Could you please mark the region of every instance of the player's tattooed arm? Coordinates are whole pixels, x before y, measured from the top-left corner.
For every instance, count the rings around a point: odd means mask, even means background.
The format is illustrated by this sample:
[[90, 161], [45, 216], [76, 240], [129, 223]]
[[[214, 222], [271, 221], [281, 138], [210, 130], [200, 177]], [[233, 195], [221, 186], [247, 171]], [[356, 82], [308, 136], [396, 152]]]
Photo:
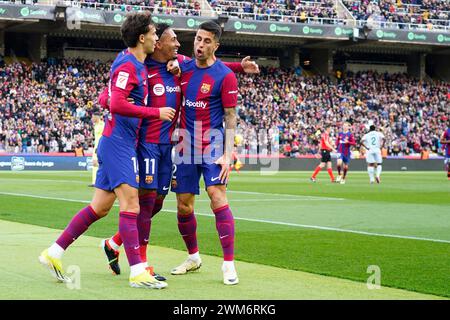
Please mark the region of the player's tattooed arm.
[[225, 154], [227, 157], [227, 161], [228, 159], [230, 164], [231, 162], [231, 158], [234, 148], [234, 142], [237, 125], [236, 109], [234, 108], [225, 108], [225, 130], [226, 128], [225, 135]]
[[225, 145], [224, 152], [223, 156], [219, 158], [216, 162], [217, 164], [221, 165], [222, 168], [219, 176], [222, 183], [227, 183], [229, 178], [230, 172], [230, 166], [232, 162], [232, 158], [234, 147], [234, 143], [235, 133], [237, 125], [236, 110], [235, 108], [225, 108], [224, 110], [225, 114], [224, 119], [225, 117]]

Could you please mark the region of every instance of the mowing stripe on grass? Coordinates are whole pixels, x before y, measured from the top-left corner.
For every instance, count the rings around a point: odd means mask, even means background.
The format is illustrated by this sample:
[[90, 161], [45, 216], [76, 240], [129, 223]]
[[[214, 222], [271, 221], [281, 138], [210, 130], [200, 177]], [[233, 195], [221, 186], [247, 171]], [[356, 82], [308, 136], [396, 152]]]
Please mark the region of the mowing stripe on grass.
[[98, 246], [101, 238], [81, 236], [64, 255], [65, 268], [76, 267], [77, 273], [68, 276], [78, 276], [71, 290], [64, 284], [58, 283], [51, 277], [48, 271], [39, 265], [37, 257], [44, 248], [54, 241], [60, 230], [0, 220], [0, 261], [9, 262], [0, 264], [0, 299], [126, 299], [137, 300], [148, 299], [157, 300], [164, 299], [179, 300], [204, 299], [221, 301], [231, 299], [263, 300], [268, 299], [280, 300], [293, 299], [446, 299], [437, 296], [384, 287], [378, 290], [369, 290], [366, 283], [313, 274], [305, 272], [289, 270], [247, 262], [236, 261], [236, 266], [239, 273], [240, 282], [237, 286], [225, 287], [222, 282], [222, 258], [202, 254], [203, 265], [199, 272], [191, 273], [184, 276], [173, 276], [168, 273], [173, 266], [186, 258], [186, 252], [162, 247], [151, 246], [152, 259], [156, 270], [168, 278], [169, 288], [162, 290], [147, 290], [130, 288], [128, 282], [129, 268], [125, 260], [122, 260], [122, 274], [118, 276], [111, 276], [103, 253]]
[[[228, 193], [244, 194], [253, 195], [267, 195], [280, 196], [290, 198], [288, 199], [283, 199], [283, 201], [305, 200], [309, 200], [314, 201], [314, 200], [321, 201], [342, 201], [346, 199], [342, 198], [327, 197], [315, 196], [311, 196], [295, 195], [287, 194], [265, 193], [257, 192], [239, 191], [227, 190]], [[66, 180], [44, 179], [26, 179], [27, 183], [34, 181], [35, 182], [46, 182], [67, 183], [86, 184], [86, 181]], [[8, 180], [17, 181], [17, 179], [11, 178], [0, 178], [0, 181], [5, 180], [10, 181]], [[278, 200], [280, 199], [254, 199], [260, 201], [269, 201]], [[201, 199], [196, 201], [202, 201]], [[237, 201], [242, 201], [241, 199]]]
[[[413, 240], [446, 243], [450, 244], [450, 240], [435, 239], [411, 236], [398, 235], [392, 234], [374, 233], [370, 232], [338, 228], [322, 226], [300, 224], [277, 221], [268, 220], [260, 219], [244, 218], [235, 216], [234, 218], [238, 220], [261, 223], [265, 223], [272, 224], [288, 226], [305, 228], [329, 231], [349, 233], [371, 236], [394, 238]], [[36, 198], [39, 199], [43, 199], [61, 201], [83, 203], [89, 203], [91, 201], [62, 198], [42, 196], [32, 195], [27, 194], [17, 193], [0, 192], [0, 195], [5, 195]], [[202, 213], [197, 213], [196, 211], [196, 215], [208, 217], [214, 217], [214, 214]], [[165, 209], [161, 211], [176, 213], [178, 212], [175, 210], [169, 210]]]

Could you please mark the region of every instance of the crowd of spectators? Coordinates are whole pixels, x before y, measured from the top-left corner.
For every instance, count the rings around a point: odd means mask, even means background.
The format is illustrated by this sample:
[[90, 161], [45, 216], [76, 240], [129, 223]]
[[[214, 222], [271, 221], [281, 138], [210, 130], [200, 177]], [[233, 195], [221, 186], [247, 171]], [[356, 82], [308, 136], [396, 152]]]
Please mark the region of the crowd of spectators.
[[445, 26], [450, 27], [450, 1], [446, 0], [356, 0], [344, 0], [344, 3], [352, 13], [355, 18], [359, 20], [363, 20], [391, 27], [396, 23], [400, 23], [399, 28], [406, 28], [403, 24], [413, 24], [420, 25], [431, 30], [436, 26]]
[[[342, 0], [352, 14], [357, 20], [367, 21], [375, 27], [394, 27], [403, 29], [412, 27], [432, 30], [435, 29], [439, 30], [443, 27], [450, 27], [450, 1], [446, 0]], [[207, 0], [218, 15], [223, 13], [242, 19], [265, 20], [285, 22], [308, 23], [342, 24], [343, 20], [338, 18], [336, 0]], [[143, 6], [155, 14], [168, 14], [196, 16], [202, 15], [201, 4], [200, 0], [78, 0], [73, 2], [82, 7], [95, 7], [99, 9], [129, 11], [138, 10]], [[25, 0], [10, 0], [10, 2], [25, 3]], [[38, 3], [37, 0], [33, 0], [33, 3]]]
[[337, 19], [337, 13], [334, 7], [335, 1], [331, 0], [316, 1], [294, 0], [265, 0], [243, 1], [215, 0], [210, 0], [211, 6], [215, 9], [218, 14], [225, 13], [231, 16], [235, 16], [244, 19], [267, 20], [290, 22], [297, 22], [301, 23], [306, 22], [309, 18], [310, 22], [327, 23], [334, 23], [329, 19]]
[[329, 78], [321, 76], [304, 77], [297, 71], [270, 68], [263, 70], [259, 77], [239, 76], [240, 93], [242, 97], [242, 103], [238, 111], [240, 126], [244, 140], [243, 146], [250, 154], [255, 152], [254, 132], [262, 130], [268, 132], [268, 141], [274, 141], [279, 137], [279, 152], [287, 156], [294, 157], [306, 154], [317, 153], [320, 134], [326, 126], [332, 126], [336, 135], [344, 121], [352, 123], [352, 131], [358, 141], [367, 131], [368, 124], [372, 122], [385, 133], [388, 155], [410, 155], [426, 149], [436, 153], [440, 152], [439, 136], [446, 129], [450, 106], [449, 83], [433, 83], [422, 82], [402, 74], [379, 74], [371, 72], [344, 75], [339, 83], [333, 83]]
[[[448, 83], [434, 83], [422, 82], [403, 74], [379, 74], [372, 72], [344, 74], [337, 84], [325, 76], [303, 76], [300, 69], [290, 70], [275, 68], [263, 68], [259, 76], [239, 75], [240, 101], [238, 108], [238, 126], [243, 138], [240, 149], [250, 153], [261, 152], [257, 136], [263, 132], [267, 134], [260, 143], [268, 146], [270, 151], [279, 140], [279, 152], [289, 157], [317, 153], [319, 135], [326, 126], [332, 126], [335, 135], [344, 121], [350, 122], [357, 141], [367, 130], [367, 125], [371, 121], [385, 133], [389, 155], [408, 155], [428, 149], [432, 152], [439, 152], [439, 136], [446, 127], [450, 108], [450, 87]], [[88, 151], [93, 145], [92, 114], [101, 110], [95, 101], [108, 80], [109, 64], [78, 59], [47, 62], [28, 66], [20, 63], [0, 66], [0, 152], [27, 153], [44, 152], [72, 152], [78, 145]]]
[[133, 10], [137, 10], [141, 7], [147, 7], [146, 9], [155, 14], [174, 14], [194, 16], [201, 16], [201, 8], [200, 1], [196, 0], [82, 0], [77, 2], [81, 3], [81, 7], [94, 7], [94, 2], [96, 8], [101, 8], [109, 10], [119, 10], [128, 12]]
[[86, 150], [93, 145], [93, 134], [91, 116], [94, 112], [99, 111], [96, 102], [97, 96], [109, 77], [109, 66], [98, 62], [79, 60], [68, 60], [58, 61], [50, 60], [45, 63], [28, 65], [20, 63], [0, 66], [0, 151], [17, 153], [22, 152], [34, 153], [39, 152], [70, 152], [80, 145]]

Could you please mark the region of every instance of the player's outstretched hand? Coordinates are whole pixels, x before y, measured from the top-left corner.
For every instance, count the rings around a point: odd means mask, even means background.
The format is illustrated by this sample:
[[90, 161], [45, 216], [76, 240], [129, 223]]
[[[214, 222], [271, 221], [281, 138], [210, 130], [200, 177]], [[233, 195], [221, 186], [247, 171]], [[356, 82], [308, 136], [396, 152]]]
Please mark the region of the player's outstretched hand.
[[176, 59], [172, 59], [174, 60], [170, 60], [167, 64], [167, 71], [174, 75], [180, 76], [181, 74], [181, 70], [179, 66], [178, 60]]
[[250, 56], [246, 56], [246, 57], [242, 59], [241, 64], [245, 73], [253, 74], [257, 74], [260, 72], [258, 64], [254, 61], [252, 61], [250, 60]]
[[175, 109], [168, 107], [164, 107], [159, 109], [160, 111], [160, 119], [164, 121], [172, 121], [175, 115]]
[[214, 162], [222, 167], [219, 175], [219, 178], [222, 184], [227, 184], [228, 182], [229, 177], [230, 173], [230, 165], [229, 161], [226, 160], [226, 156], [224, 155], [219, 158], [219, 159]]

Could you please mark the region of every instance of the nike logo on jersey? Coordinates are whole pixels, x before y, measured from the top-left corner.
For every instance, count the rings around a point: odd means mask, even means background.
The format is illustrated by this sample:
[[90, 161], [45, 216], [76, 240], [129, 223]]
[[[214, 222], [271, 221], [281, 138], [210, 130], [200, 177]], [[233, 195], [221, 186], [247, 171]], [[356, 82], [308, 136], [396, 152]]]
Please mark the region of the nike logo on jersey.
[[216, 178], [211, 178], [211, 182], [214, 182], [218, 180], [219, 179], [221, 178], [219, 177], [214, 177]]
[[148, 75], [148, 77], [149, 79], [157, 75], [157, 72], [156, 74]]
[[220, 236], [220, 240], [221, 239], [228, 237], [230, 235], [223, 235], [225, 236]]
[[163, 190], [165, 191], [169, 190], [169, 187], [165, 187], [164, 185]]
[[189, 82], [181, 82], [181, 85], [187, 84]]
[[231, 94], [235, 94], [238, 93], [237, 89], [236, 91], [230, 91], [227, 93]]
[[136, 250], [138, 250], [140, 246], [137, 246], [133, 248]]

